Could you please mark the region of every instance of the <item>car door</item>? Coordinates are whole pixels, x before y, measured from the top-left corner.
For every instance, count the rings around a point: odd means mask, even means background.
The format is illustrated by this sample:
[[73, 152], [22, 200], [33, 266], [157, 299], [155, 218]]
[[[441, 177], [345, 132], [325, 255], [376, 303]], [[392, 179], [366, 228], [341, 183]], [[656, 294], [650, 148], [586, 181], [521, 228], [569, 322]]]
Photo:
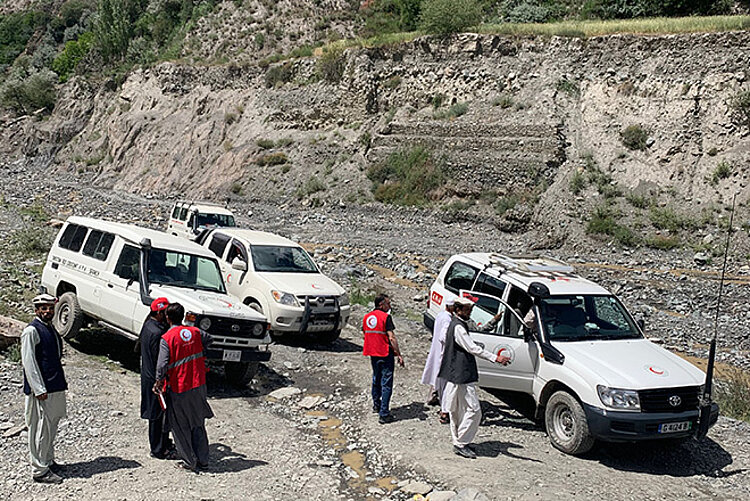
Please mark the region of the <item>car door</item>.
[[[511, 363], [506, 366], [478, 358], [477, 363], [480, 379], [480, 386], [527, 393], [531, 393], [539, 353], [537, 344], [533, 341], [526, 341], [520, 328], [522, 320], [517, 312], [512, 310], [505, 301], [495, 296], [480, 292], [463, 290], [459, 293], [475, 302], [469, 325], [471, 338], [486, 350], [496, 355], [500, 354], [510, 357]], [[489, 321], [497, 314], [503, 315], [495, 327], [489, 331], [484, 331]]]
[[134, 325], [142, 325], [143, 319], [134, 319], [136, 307], [140, 302], [139, 267], [140, 249], [133, 245], [124, 243], [118, 237], [114, 251], [119, 252], [114, 269], [108, 267], [102, 274], [106, 287], [102, 290], [101, 303], [101, 319], [119, 328], [131, 333], [137, 334]]

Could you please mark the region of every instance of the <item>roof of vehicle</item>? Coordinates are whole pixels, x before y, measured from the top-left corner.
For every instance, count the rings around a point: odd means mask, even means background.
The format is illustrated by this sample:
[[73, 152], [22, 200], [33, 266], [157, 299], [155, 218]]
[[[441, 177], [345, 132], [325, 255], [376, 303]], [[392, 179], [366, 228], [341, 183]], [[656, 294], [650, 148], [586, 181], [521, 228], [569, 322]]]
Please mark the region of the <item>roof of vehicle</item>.
[[181, 237], [175, 236], [159, 231], [128, 224], [78, 216], [70, 216], [66, 222], [81, 225], [102, 231], [116, 234], [129, 241], [139, 245], [143, 238], [150, 238], [152, 247], [163, 249], [173, 250], [206, 257], [215, 258], [215, 255], [205, 248], [191, 241]]
[[532, 282], [540, 282], [548, 287], [551, 295], [594, 294], [610, 295], [609, 291], [597, 284], [578, 275], [573, 267], [559, 260], [547, 257], [537, 256], [508, 256], [495, 253], [465, 253], [458, 256], [467, 262], [471, 262], [476, 266], [486, 270], [492, 275], [500, 276], [508, 282], [526, 291]]
[[299, 244], [287, 238], [271, 233], [245, 229], [220, 227], [214, 230], [241, 240], [245, 240], [252, 245], [271, 245], [289, 247], [299, 247]]
[[229, 215], [233, 216], [233, 212], [227, 208], [217, 205], [212, 204], [205, 202], [177, 202], [176, 205], [185, 206], [196, 210], [202, 213], [209, 213], [214, 214]]

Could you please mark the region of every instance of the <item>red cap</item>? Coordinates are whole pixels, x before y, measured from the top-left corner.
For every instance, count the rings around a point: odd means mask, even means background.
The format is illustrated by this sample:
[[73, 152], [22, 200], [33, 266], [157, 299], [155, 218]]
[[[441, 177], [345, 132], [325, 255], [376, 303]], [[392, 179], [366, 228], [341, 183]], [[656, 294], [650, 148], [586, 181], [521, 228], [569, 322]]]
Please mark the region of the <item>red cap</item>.
[[152, 312], [157, 312], [166, 309], [169, 304], [169, 303], [168, 299], [164, 297], [161, 297], [156, 299], [152, 302], [150, 307]]

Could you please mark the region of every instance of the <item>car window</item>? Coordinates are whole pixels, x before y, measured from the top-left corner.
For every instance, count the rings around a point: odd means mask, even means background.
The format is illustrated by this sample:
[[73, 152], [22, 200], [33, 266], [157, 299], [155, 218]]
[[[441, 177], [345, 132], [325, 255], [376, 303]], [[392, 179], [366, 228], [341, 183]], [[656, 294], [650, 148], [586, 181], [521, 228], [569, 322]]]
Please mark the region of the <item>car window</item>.
[[208, 247], [218, 258], [221, 258], [223, 255], [227, 245], [230, 239], [230, 237], [220, 233], [215, 233]]
[[76, 252], [80, 251], [88, 231], [87, 227], [74, 224], [69, 224], [61, 237], [59, 244], [60, 247]]
[[237, 240], [233, 240], [231, 246], [227, 255], [226, 261], [231, 265], [234, 259], [238, 257], [243, 261], [247, 262], [247, 252], [243, 244]]
[[109, 233], [104, 232], [97, 230], [92, 230], [87, 239], [82, 252], [85, 255], [93, 257], [98, 260], [102, 261], [106, 260], [114, 239], [114, 235]]
[[[518, 287], [511, 286], [508, 296], [507, 303], [514, 308], [520, 317], [524, 318], [533, 305], [533, 301], [529, 295]], [[523, 332], [521, 323], [517, 316], [509, 314], [505, 316], [503, 330], [505, 334], [510, 337], [523, 337]]]
[[180, 213], [180, 208], [179, 206], [175, 206], [172, 213], [172, 218], [178, 218]]
[[451, 266], [447, 273], [444, 281], [446, 289], [447, 289], [457, 294], [459, 290], [464, 289], [469, 290], [473, 289], [474, 281], [479, 270], [461, 262], [454, 262]]
[[506, 283], [485, 273], [480, 273], [474, 288], [477, 291], [482, 292], [502, 299], [506, 284]]
[[230, 215], [206, 213], [199, 213], [197, 216], [197, 226], [202, 227], [213, 227], [217, 226], [224, 227], [234, 227], [235, 225], [234, 217]]
[[184, 221], [187, 218], [188, 210], [186, 207], [181, 207], [180, 210], [179, 219]]
[[550, 339], [556, 341], [605, 340], [642, 338], [636, 327], [631, 321], [623, 305], [613, 296], [552, 296], [541, 301], [542, 324]]
[[502, 322], [497, 322], [494, 326], [490, 325], [491, 320], [499, 313], [503, 313], [505, 308], [500, 299], [494, 296], [475, 291], [465, 291], [461, 290], [460, 294], [474, 302], [474, 307], [472, 310], [469, 325], [469, 330], [473, 332], [482, 332], [488, 334], [499, 334], [501, 330]]
[[122, 250], [115, 267], [115, 273], [118, 277], [129, 280], [139, 281], [139, 269], [140, 251], [137, 247], [130, 245], [125, 245]]
[[305, 250], [300, 247], [279, 246], [267, 245], [251, 245], [252, 260], [255, 271], [262, 272], [295, 273], [318, 273], [318, 270], [314, 263]]

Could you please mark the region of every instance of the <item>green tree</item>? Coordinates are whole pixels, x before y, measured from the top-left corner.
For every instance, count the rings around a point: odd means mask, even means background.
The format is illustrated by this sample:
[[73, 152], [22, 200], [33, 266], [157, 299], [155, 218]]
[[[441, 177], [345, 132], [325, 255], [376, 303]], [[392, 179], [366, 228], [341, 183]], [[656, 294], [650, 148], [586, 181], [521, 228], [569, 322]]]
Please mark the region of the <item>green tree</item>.
[[79, 36], [77, 40], [67, 42], [63, 50], [52, 62], [52, 68], [59, 76], [61, 82], [65, 82], [73, 72], [80, 61], [90, 50], [94, 42], [94, 34], [91, 32], [87, 32]]
[[425, 0], [422, 4], [421, 21], [420, 25], [426, 32], [442, 35], [446, 35], [460, 32], [481, 22], [482, 16], [482, 5], [476, 0]]

